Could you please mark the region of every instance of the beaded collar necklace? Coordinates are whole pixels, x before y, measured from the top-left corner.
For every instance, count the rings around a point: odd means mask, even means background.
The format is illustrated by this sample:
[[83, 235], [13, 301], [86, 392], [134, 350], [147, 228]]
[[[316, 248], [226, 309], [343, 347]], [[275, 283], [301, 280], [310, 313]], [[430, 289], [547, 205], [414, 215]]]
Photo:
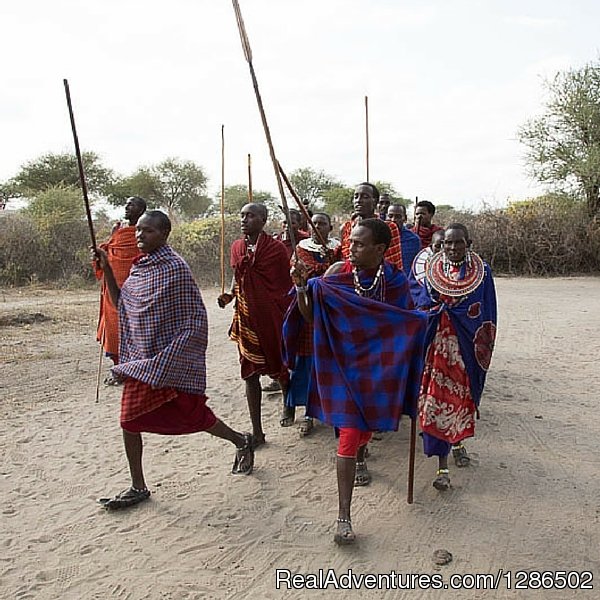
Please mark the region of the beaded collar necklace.
[[[476, 290], [483, 281], [485, 274], [485, 267], [482, 259], [474, 252], [469, 250], [464, 260], [456, 264], [451, 265], [444, 252], [440, 252], [430, 258], [426, 266], [426, 278], [429, 285], [440, 294], [451, 297], [456, 297], [465, 296]], [[456, 280], [450, 273], [451, 267], [460, 267], [460, 271]]]
[[370, 286], [366, 287], [363, 287], [360, 281], [357, 268], [353, 267], [352, 271], [353, 275], [353, 280], [355, 292], [362, 297], [381, 300], [382, 302], [385, 292], [385, 287], [384, 266], [382, 262], [378, 268], [376, 273]]

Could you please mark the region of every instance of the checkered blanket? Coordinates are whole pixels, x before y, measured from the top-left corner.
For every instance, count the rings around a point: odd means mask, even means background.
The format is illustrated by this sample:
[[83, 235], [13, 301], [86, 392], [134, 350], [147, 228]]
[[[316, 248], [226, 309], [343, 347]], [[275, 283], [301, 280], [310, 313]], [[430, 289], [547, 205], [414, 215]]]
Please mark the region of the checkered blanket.
[[[314, 321], [314, 353], [312, 387], [309, 391], [308, 414], [335, 427], [354, 427], [365, 431], [380, 430], [396, 430], [402, 413], [415, 415], [423, 362], [423, 347], [427, 316], [413, 309], [406, 276], [393, 265], [385, 263], [385, 295], [384, 302], [359, 296], [354, 289], [352, 273], [344, 272], [324, 278], [312, 278], [308, 284], [313, 301]], [[294, 348], [299, 312], [292, 307], [287, 316], [284, 332], [288, 365], [295, 359]], [[369, 285], [374, 275], [360, 272], [362, 285]]]
[[120, 331], [120, 364], [112, 368], [115, 375], [135, 378], [156, 388], [172, 388], [191, 393], [204, 394], [206, 385], [205, 357], [208, 338], [207, 315], [200, 292], [185, 261], [169, 247], [165, 245], [135, 261], [129, 276], [122, 288], [119, 303]]
[[[393, 222], [387, 220], [386, 223], [389, 227], [391, 232], [391, 242], [385, 254], [385, 260], [395, 265], [400, 269], [404, 269], [400, 235], [397, 225]], [[343, 259], [348, 259], [350, 255], [350, 236], [354, 225], [354, 221], [347, 221], [342, 226], [340, 231], [341, 239], [341, 252]], [[411, 268], [409, 264], [407, 268]], [[375, 216], [374, 218], [379, 218]]]

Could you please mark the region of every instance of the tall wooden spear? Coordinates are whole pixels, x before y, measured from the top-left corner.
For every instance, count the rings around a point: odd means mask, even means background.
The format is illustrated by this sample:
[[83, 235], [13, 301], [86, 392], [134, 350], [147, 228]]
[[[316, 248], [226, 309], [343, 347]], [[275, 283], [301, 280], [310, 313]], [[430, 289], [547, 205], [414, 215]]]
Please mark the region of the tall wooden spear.
[[220, 250], [221, 282], [221, 294], [225, 294], [225, 206], [224, 202], [225, 196], [225, 148], [224, 125], [222, 125], [221, 130], [221, 196], [220, 201], [221, 223], [221, 246]]
[[291, 224], [291, 220], [287, 201], [280, 174], [269, 128], [252, 60], [252, 53], [248, 37], [246, 31], [238, 0], [232, 0], [244, 55], [248, 65], [262, 122], [276, 179], [281, 200], [287, 223], [287, 228], [294, 254], [295, 254], [296, 240]]
[[366, 181], [368, 182], [370, 181], [369, 160], [369, 121], [368, 100], [368, 96], [365, 96], [365, 120], [366, 142]]
[[409, 453], [409, 459], [408, 480], [407, 503], [412, 505], [413, 501], [414, 481], [415, 464], [416, 442], [416, 425], [417, 415], [411, 418], [410, 440]]
[[248, 180], [248, 201], [249, 203], [253, 203], [253, 193], [252, 180], [251, 159], [251, 155], [252, 154], [248, 153], [247, 158]]
[[80, 183], [82, 190], [83, 197], [85, 205], [87, 219], [89, 228], [93, 251], [97, 255], [97, 246], [88, 196], [88, 193], [83, 165], [76, 128], [70, 93], [69, 86], [67, 79], [63, 80], [70, 119], [76, 154], [78, 164]]
[[[69, 86], [67, 79], [63, 79], [63, 81], [70, 120], [77, 161], [81, 188], [86, 211], [86, 215], [91, 239], [91, 244], [94, 254], [98, 256], [96, 239], [93, 224], [84, 169], [75, 122]], [[98, 368], [96, 386], [95, 403], [99, 402], [99, 396], [100, 382], [102, 367], [104, 338], [105, 336], [103, 331], [100, 342], [100, 347]]]
[[414, 208], [413, 223], [414, 221], [413, 227], [413, 231], [418, 235], [419, 235], [420, 223], [420, 219], [417, 218], [417, 213], [416, 213], [418, 202], [418, 196], [415, 196], [415, 203]]

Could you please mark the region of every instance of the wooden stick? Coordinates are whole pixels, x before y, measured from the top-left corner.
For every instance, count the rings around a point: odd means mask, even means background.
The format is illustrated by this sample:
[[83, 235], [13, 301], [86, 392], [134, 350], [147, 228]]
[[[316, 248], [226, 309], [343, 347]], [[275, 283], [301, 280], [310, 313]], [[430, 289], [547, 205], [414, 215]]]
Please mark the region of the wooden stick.
[[225, 202], [224, 204], [225, 196], [225, 148], [224, 125], [222, 125], [221, 130], [221, 196], [220, 201], [221, 223], [220, 257], [221, 277], [221, 294], [225, 294]]
[[369, 158], [369, 121], [368, 100], [368, 96], [365, 96], [365, 117], [366, 139], [366, 181], [368, 182], [370, 181]]
[[99, 394], [101, 374], [102, 370], [102, 366], [104, 351], [103, 345], [105, 340], [105, 329], [104, 327], [102, 334], [100, 342], [100, 349], [98, 367], [97, 376], [96, 389], [95, 402], [98, 403], [99, 401]]
[[417, 215], [416, 213], [418, 201], [418, 196], [415, 196], [415, 203], [413, 221], [413, 231], [418, 235], [419, 235], [420, 223], [420, 219], [417, 219]]
[[411, 420], [410, 442], [409, 459], [408, 482], [407, 503], [412, 505], [413, 501], [414, 482], [415, 462], [416, 436], [416, 426], [417, 414]]
[[78, 165], [80, 182], [81, 186], [86, 210], [86, 214], [89, 228], [93, 251], [97, 255], [97, 246], [88, 196], [88, 193], [83, 165], [76, 128], [70, 93], [69, 86], [67, 79], [63, 80], [70, 119], [76, 154]]
[[245, 58], [248, 64], [251, 77], [262, 122], [277, 183], [282, 203], [283, 210], [286, 218], [288, 232], [294, 255], [296, 254], [296, 242], [294, 233], [291, 224], [289, 209], [279, 170], [272, 140], [257, 80], [252, 61], [252, 53], [248, 37], [246, 31], [238, 0], [232, 0], [243, 50]]
[[253, 194], [252, 181], [251, 160], [251, 156], [250, 152], [247, 156], [248, 166], [248, 201], [249, 203], [253, 203]]

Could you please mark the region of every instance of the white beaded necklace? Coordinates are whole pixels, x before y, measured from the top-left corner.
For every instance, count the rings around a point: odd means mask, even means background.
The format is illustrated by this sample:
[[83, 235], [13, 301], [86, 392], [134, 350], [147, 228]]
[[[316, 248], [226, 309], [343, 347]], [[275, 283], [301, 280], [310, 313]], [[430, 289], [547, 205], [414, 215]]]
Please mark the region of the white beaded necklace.
[[361, 284], [357, 268], [353, 266], [353, 279], [355, 292], [362, 297], [371, 298], [376, 298], [383, 300], [384, 278], [383, 275], [384, 267], [382, 262], [379, 266], [371, 284], [369, 287], [363, 287]]

